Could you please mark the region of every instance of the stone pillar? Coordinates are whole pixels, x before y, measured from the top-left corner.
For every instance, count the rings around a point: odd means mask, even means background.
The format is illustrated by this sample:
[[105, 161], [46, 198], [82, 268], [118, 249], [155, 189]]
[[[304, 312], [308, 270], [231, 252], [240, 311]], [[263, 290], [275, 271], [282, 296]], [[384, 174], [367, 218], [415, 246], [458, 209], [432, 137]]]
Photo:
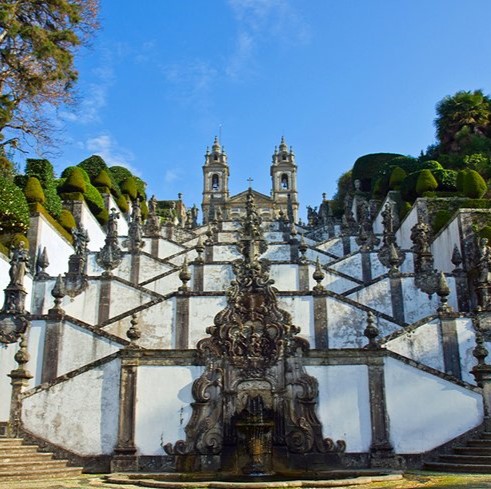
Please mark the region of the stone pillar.
[[299, 290], [301, 291], [305, 291], [310, 290], [309, 269], [309, 264], [307, 263], [302, 263], [298, 265], [299, 283]]
[[132, 472], [138, 470], [138, 458], [136, 455], [136, 449], [134, 441], [135, 433], [136, 405], [137, 373], [139, 363], [140, 351], [135, 348], [127, 347], [121, 351], [121, 363], [120, 386], [119, 409], [118, 441], [114, 451], [114, 455], [111, 461], [111, 472]]
[[368, 373], [372, 438], [370, 450], [370, 465], [373, 467], [393, 467], [397, 465], [393, 447], [390, 441], [390, 431], [386, 403], [384, 369], [384, 357], [381, 352], [377, 350], [370, 352], [368, 359]]
[[458, 317], [458, 313], [446, 312], [439, 313], [440, 328], [442, 340], [444, 367], [446, 373], [454, 376], [459, 379], [462, 379], [461, 368], [461, 363], [457, 330], [456, 318]]
[[151, 240], [151, 245], [150, 254], [154, 257], [158, 258], [159, 254], [159, 244], [160, 238], [158, 237], [152, 237]]
[[41, 383], [53, 381], [57, 377], [58, 369], [58, 364], [60, 344], [60, 340], [62, 324], [61, 320], [55, 319], [48, 319], [46, 322], [43, 355], [41, 379]]
[[205, 263], [212, 263], [214, 260], [214, 249], [213, 244], [207, 243], [205, 243], [204, 259]]
[[22, 393], [24, 388], [28, 386], [29, 380], [33, 377], [25, 367], [29, 360], [29, 354], [27, 350], [27, 342], [24, 334], [22, 334], [20, 338], [20, 348], [14, 357], [19, 366], [8, 375], [11, 379], [12, 388], [8, 432], [9, 437], [20, 437], [22, 429]]
[[315, 349], [328, 349], [329, 345], [328, 332], [328, 327], [327, 304], [325, 291], [318, 292], [314, 291], [313, 299], [314, 313], [314, 323], [315, 345]]
[[351, 253], [351, 238], [348, 234], [348, 236], [343, 236], [342, 239], [343, 251], [343, 255], [347, 255]]
[[457, 296], [458, 306], [458, 310], [462, 312], [470, 312], [469, 284], [468, 283], [467, 274], [463, 271], [454, 274], [455, 278], [455, 284]]
[[299, 259], [299, 243], [297, 239], [296, 238], [292, 238], [289, 242], [290, 246], [290, 261], [293, 263], [297, 263]]
[[476, 366], [472, 369], [472, 373], [474, 376], [478, 385], [482, 390], [484, 413], [484, 430], [488, 432], [491, 431], [491, 365], [481, 364]]
[[110, 311], [111, 287], [111, 276], [104, 277], [103, 275], [101, 279], [100, 290], [99, 304], [98, 315], [98, 321], [99, 325], [103, 323], [109, 319]]
[[137, 285], [138, 285], [139, 281], [140, 267], [140, 253], [133, 253], [132, 252], [131, 257], [130, 279], [130, 280], [132, 284]]
[[193, 265], [193, 271], [192, 275], [193, 279], [193, 291], [196, 292], [202, 292], [204, 289], [204, 266], [202, 262], [197, 262], [195, 261]]
[[189, 296], [187, 292], [179, 291], [176, 296], [176, 326], [175, 330], [176, 332], [175, 349], [189, 349]]
[[362, 275], [362, 279], [364, 283], [369, 283], [372, 279], [371, 259], [371, 255], [369, 251], [367, 252], [363, 251], [361, 253]]
[[399, 276], [394, 276], [389, 278], [390, 282], [390, 288], [392, 308], [392, 315], [397, 322], [403, 323], [405, 322], [404, 303], [403, 291], [402, 286], [402, 278]]

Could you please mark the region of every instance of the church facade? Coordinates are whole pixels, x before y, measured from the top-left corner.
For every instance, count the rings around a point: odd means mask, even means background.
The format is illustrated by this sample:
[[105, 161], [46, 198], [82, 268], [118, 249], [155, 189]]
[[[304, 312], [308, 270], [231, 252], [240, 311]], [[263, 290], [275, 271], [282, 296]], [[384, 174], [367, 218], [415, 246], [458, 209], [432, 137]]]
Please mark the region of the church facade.
[[[392, 191], [383, 202], [370, 202], [356, 189], [347, 200], [343, 219], [334, 219], [326, 202], [309, 217], [309, 224], [299, 224], [295, 156], [282, 139], [271, 166], [272, 194], [268, 197], [251, 189], [229, 197], [227, 156], [217, 139], [204, 162], [203, 224], [169, 222], [162, 226], [152, 204], [146, 222], [142, 222], [137, 200], [129, 217], [111, 213], [107, 228], [102, 229], [83, 201], [71, 206], [79, 227], [73, 246], [40, 214], [32, 215], [28, 250], [18, 249], [10, 257], [0, 256], [0, 284], [6, 295], [0, 318], [0, 434], [28, 440], [71, 460], [89, 472], [194, 472], [251, 476], [274, 473], [287, 476], [345, 468], [451, 467], [448, 451], [490, 431], [490, 368], [486, 359], [491, 340], [491, 247], [473, 234], [474, 225], [488, 220], [488, 209], [458, 209], [447, 225], [434, 236], [428, 224], [436, 208], [434, 200], [418, 199], [402, 222], [398, 222], [397, 197]], [[116, 206], [108, 194], [108, 210]]]

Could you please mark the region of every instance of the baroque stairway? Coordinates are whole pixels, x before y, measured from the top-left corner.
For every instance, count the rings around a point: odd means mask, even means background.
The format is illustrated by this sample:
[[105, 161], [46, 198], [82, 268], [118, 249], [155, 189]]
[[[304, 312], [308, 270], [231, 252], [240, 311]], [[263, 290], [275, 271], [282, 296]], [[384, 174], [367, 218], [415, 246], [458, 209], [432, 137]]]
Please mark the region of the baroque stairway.
[[24, 440], [20, 438], [0, 438], [0, 483], [6, 481], [47, 479], [56, 478], [69, 478], [78, 476], [82, 473], [82, 469], [78, 467], [69, 467], [67, 460], [55, 460], [52, 453], [39, 452], [37, 445], [28, 445], [24, 444]]

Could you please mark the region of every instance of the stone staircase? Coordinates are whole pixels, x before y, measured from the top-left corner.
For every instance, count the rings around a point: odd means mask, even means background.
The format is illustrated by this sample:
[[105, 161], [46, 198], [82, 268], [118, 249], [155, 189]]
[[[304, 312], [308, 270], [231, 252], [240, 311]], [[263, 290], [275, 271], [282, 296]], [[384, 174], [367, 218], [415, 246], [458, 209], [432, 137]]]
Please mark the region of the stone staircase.
[[425, 463], [424, 470], [451, 472], [487, 473], [491, 473], [491, 432], [482, 432], [478, 438], [467, 441], [466, 445], [461, 447], [455, 447], [452, 454], [445, 455], [441, 455], [437, 461]]
[[65, 478], [77, 477], [82, 473], [82, 469], [78, 467], [68, 467], [68, 461], [64, 460], [54, 460], [52, 453], [39, 452], [37, 445], [27, 445], [23, 444], [23, 440], [19, 438], [0, 438], [0, 483], [7, 481], [16, 481], [46, 479]]

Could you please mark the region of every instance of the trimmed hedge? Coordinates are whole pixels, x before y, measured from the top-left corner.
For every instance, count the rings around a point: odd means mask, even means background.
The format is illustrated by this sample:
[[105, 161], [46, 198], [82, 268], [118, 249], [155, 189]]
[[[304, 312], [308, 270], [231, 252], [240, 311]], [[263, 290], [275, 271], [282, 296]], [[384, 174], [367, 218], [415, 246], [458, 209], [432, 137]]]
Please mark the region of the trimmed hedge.
[[478, 236], [486, 238], [491, 241], [491, 226], [489, 225], [487, 225], [478, 231]]
[[122, 185], [120, 184], [126, 179], [134, 175], [126, 168], [121, 166], [116, 166], [109, 167], [109, 173], [113, 178], [118, 185]]
[[94, 186], [99, 187], [104, 187], [109, 189], [110, 191], [112, 188], [112, 182], [110, 177], [108, 173], [104, 168], [93, 180], [92, 182]]
[[76, 169], [79, 173], [80, 171], [83, 178], [86, 183], [90, 183], [90, 179], [88, 174], [87, 173], [83, 168], [76, 166], [70, 166], [66, 168], [65, 168], [61, 174], [61, 177], [66, 179], [66, 178], [70, 177], [71, 173]]
[[383, 168], [385, 164], [397, 157], [401, 157], [403, 155], [392, 153], [375, 153], [361, 156], [354, 163], [352, 171], [352, 182], [359, 179], [361, 183], [361, 191], [371, 191], [377, 176]]
[[58, 220], [59, 223], [67, 232], [71, 233], [71, 231], [77, 227], [75, 219], [72, 213], [67, 209], [63, 209]]
[[452, 170], [440, 169], [436, 169], [431, 171], [433, 175], [438, 183], [438, 191], [448, 191], [453, 192], [457, 191], [457, 180], [458, 172]]
[[137, 198], [138, 194], [138, 189], [135, 177], [132, 176], [127, 178], [121, 183], [120, 187], [122, 194], [127, 195], [131, 201], [135, 200]]
[[25, 233], [29, 227], [29, 207], [25, 196], [21, 189], [15, 185], [12, 181], [0, 175], [0, 233]]
[[449, 221], [453, 213], [447, 210], [438, 210], [433, 218], [432, 227], [432, 229], [435, 234], [443, 228]]
[[129, 211], [129, 204], [127, 199], [125, 195], [121, 194], [116, 199], [116, 203], [121, 211], [124, 213], [130, 212]]
[[59, 233], [61, 235], [65, 238], [68, 242], [73, 243], [73, 239], [72, 235], [65, 230], [62, 225], [53, 218], [47, 211], [43, 206], [38, 203], [29, 204], [29, 210], [31, 215], [42, 214]]
[[93, 155], [80, 162], [77, 166], [84, 169], [88, 175], [91, 181], [99, 175], [102, 170], [106, 170], [108, 167], [103, 158], [98, 155]]
[[402, 182], [406, 177], [407, 176], [407, 172], [405, 170], [398, 166], [396, 166], [393, 170], [390, 176], [389, 182], [389, 186], [390, 190], [399, 189]]
[[26, 185], [24, 192], [26, 199], [28, 203], [36, 203], [44, 204], [46, 199], [40, 181], [35, 177], [28, 177]]
[[486, 193], [487, 189], [487, 185], [485, 181], [477, 171], [473, 170], [467, 170], [464, 175], [463, 188], [463, 192], [466, 197], [479, 199]]
[[40, 182], [43, 189], [46, 200], [45, 201], [44, 206], [51, 215], [56, 218], [60, 215], [62, 208], [61, 198], [58, 196], [56, 183], [52, 164], [47, 159], [26, 159], [26, 175], [32, 177], [36, 177]]
[[430, 170], [426, 169], [420, 172], [416, 183], [416, 193], [421, 196], [426, 192], [430, 192], [436, 190], [438, 187], [438, 183]]
[[90, 183], [86, 182], [83, 174], [80, 168], [72, 167], [72, 169], [69, 173], [66, 179], [59, 188], [59, 192], [64, 193], [78, 192], [84, 194], [87, 190], [87, 188]]

